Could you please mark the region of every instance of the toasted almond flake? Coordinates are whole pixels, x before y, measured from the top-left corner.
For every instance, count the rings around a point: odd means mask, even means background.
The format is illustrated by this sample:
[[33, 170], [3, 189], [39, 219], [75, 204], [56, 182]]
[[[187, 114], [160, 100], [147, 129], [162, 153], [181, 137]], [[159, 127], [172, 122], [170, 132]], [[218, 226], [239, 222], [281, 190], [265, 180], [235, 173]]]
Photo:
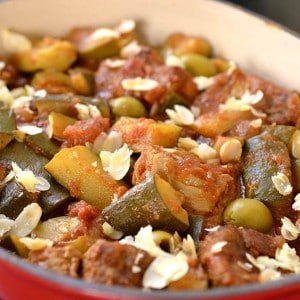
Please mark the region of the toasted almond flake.
[[1, 86], [0, 87], [0, 102], [2, 102], [9, 107], [11, 107], [15, 99], [14, 98], [12, 94], [6, 86], [7, 85], [3, 85]]
[[43, 128], [38, 127], [30, 124], [22, 124], [17, 126], [17, 129], [22, 132], [29, 135], [35, 135], [43, 132]]
[[236, 139], [231, 139], [227, 141], [221, 146], [219, 153], [220, 157], [222, 163], [225, 164], [229, 162], [235, 161], [239, 161], [241, 157], [242, 153], [242, 145], [240, 141]]
[[131, 273], [137, 274], [135, 273], [140, 273], [141, 271], [141, 267], [137, 266], [138, 265], [133, 265], [131, 271], [133, 272]]
[[178, 147], [182, 148], [186, 150], [190, 150], [194, 148], [198, 147], [199, 144], [194, 140], [189, 137], [180, 137], [178, 140]]
[[197, 147], [192, 149], [191, 152], [198, 156], [201, 161], [205, 163], [206, 162], [211, 159], [214, 159], [218, 157], [218, 154], [216, 150], [208, 145], [204, 143], [201, 144]]
[[77, 103], [75, 106], [75, 107], [77, 110], [79, 119], [82, 120], [86, 120], [91, 118], [95, 118], [96, 117], [101, 116], [101, 113], [98, 108], [94, 105], [88, 104], [88, 105]]
[[143, 287], [157, 289], [161, 289], [167, 286], [170, 282], [175, 281], [183, 277], [187, 273], [189, 268], [186, 256], [180, 251], [176, 256], [170, 255], [172, 254], [167, 254], [156, 257], [153, 261], [149, 266], [144, 274], [143, 279]]
[[151, 255], [155, 257], [166, 254], [159, 246], [157, 246], [154, 240], [152, 231], [152, 227], [149, 225], [145, 227], [141, 227], [139, 231], [135, 236], [136, 237], [128, 236], [124, 237], [121, 241], [118, 241], [122, 244], [128, 244], [134, 246], [147, 252]]
[[31, 96], [22, 96], [18, 98], [12, 103], [11, 108], [12, 109], [22, 108], [27, 109], [30, 111], [30, 109], [29, 109], [32, 98]]
[[137, 55], [141, 52], [142, 48], [138, 43], [136, 40], [134, 40], [122, 48], [120, 52], [120, 56], [123, 58], [129, 58]]
[[262, 125], [262, 119], [258, 118], [258, 119], [253, 120], [250, 122], [250, 126], [254, 127], [255, 128], [260, 128]]
[[182, 125], [191, 125], [193, 124], [195, 119], [194, 115], [191, 111], [191, 110], [181, 105], [174, 105], [174, 110], [172, 109], [166, 109], [166, 112], [169, 117], [175, 124]]
[[157, 87], [160, 84], [156, 81], [148, 78], [135, 77], [137, 78], [128, 79], [124, 79], [121, 83], [123, 88], [127, 90], [140, 91], [148, 91], [153, 89]]
[[119, 33], [123, 34], [133, 31], [135, 29], [136, 25], [135, 21], [132, 19], [127, 19], [129, 20], [124, 20], [120, 23], [116, 29]]
[[265, 118], [267, 115], [264, 113], [257, 110], [251, 106], [250, 109], [250, 110], [254, 116], [258, 117], [259, 118]]
[[196, 85], [198, 90], [200, 91], [205, 90], [214, 84], [215, 80], [215, 78], [214, 77], [198, 76], [196, 77], [194, 77], [193, 80]]
[[282, 277], [280, 272], [275, 270], [271, 268], [266, 268], [260, 272], [259, 279], [260, 282], [264, 282], [272, 280], [276, 280]]
[[193, 257], [191, 258], [197, 259], [197, 256], [195, 244], [193, 238], [192, 239], [191, 235], [187, 235], [187, 237], [182, 240], [182, 249], [184, 253], [188, 256]]
[[201, 112], [200, 107], [192, 105], [190, 108], [190, 109], [196, 119], [198, 116], [199, 116]]
[[4, 179], [0, 182], [0, 186], [6, 185], [5, 184], [13, 179], [15, 175], [14, 171], [10, 171]]
[[14, 162], [12, 162], [12, 168], [15, 175], [15, 178], [17, 182], [18, 182], [29, 192], [35, 193], [36, 192], [48, 190], [50, 187], [50, 185], [47, 180], [41, 177], [36, 177], [32, 171], [28, 170], [23, 170]]
[[180, 59], [180, 57], [173, 55], [168, 55], [166, 58], [165, 64], [168, 66], [175, 67], [179, 67], [184, 69], [185, 67], [185, 65], [182, 59]]
[[260, 90], [259, 90], [254, 94], [252, 94], [248, 91], [245, 92], [242, 96], [240, 100], [242, 102], [246, 104], [248, 104], [252, 105], [256, 104], [262, 100], [264, 96], [263, 92]]
[[291, 271], [295, 273], [300, 273], [300, 259], [298, 255], [297, 254], [295, 249], [290, 247], [287, 243], [284, 243], [282, 247], [276, 249], [275, 258], [278, 263], [278, 267], [282, 268], [283, 269]]
[[226, 72], [229, 76], [237, 67], [236, 63], [233, 61], [229, 61], [229, 67]]
[[287, 176], [284, 174], [280, 172], [277, 173], [277, 174], [271, 177], [271, 179], [277, 191], [282, 195], [288, 195], [292, 192], [293, 188], [290, 183], [290, 182]]
[[292, 203], [292, 208], [296, 211], [300, 211], [300, 193], [299, 193], [295, 196], [294, 201], [293, 205]]
[[282, 223], [281, 232], [282, 236], [287, 240], [293, 240], [297, 239], [300, 233], [300, 231], [293, 223], [289, 218], [285, 217], [281, 219]]
[[3, 49], [8, 53], [12, 54], [13, 53], [17, 53], [30, 51], [32, 48], [32, 44], [30, 40], [25, 36], [21, 34], [13, 32], [7, 29], [3, 29], [1, 32], [1, 37]]
[[0, 61], [0, 72], [5, 68], [6, 64], [4, 61]]
[[215, 232], [220, 229], [221, 226], [219, 225], [216, 226], [211, 228], [205, 228], [204, 230], [208, 232]]
[[108, 172], [114, 179], [119, 180], [123, 178], [126, 174], [128, 171], [130, 167], [130, 158], [132, 153], [133, 152], [129, 149], [127, 144], [125, 144], [120, 148], [118, 149], [113, 152], [106, 151], [102, 151], [100, 152], [100, 156], [104, 170]]
[[98, 28], [100, 29], [96, 29], [89, 37], [89, 39], [100, 41], [102, 40], [106, 42], [107, 41], [114, 40], [112, 39], [117, 39], [120, 35], [118, 31], [107, 28]]
[[97, 167], [98, 165], [97, 161], [95, 161], [90, 164], [94, 167]]
[[222, 251], [224, 246], [225, 246], [229, 243], [226, 241], [219, 241], [212, 245], [211, 249], [211, 253], [218, 253]]
[[2, 238], [3, 237], [5, 233], [9, 232], [14, 225], [14, 220], [12, 220], [4, 215], [2, 214], [0, 214], [0, 238]]
[[54, 242], [52, 240], [46, 239], [37, 238], [23, 237], [24, 238], [20, 238], [20, 242], [24, 244], [29, 250], [41, 250], [47, 247], [49, 247], [53, 246]]
[[125, 65], [126, 64], [126, 60], [122, 59], [106, 59], [103, 63], [108, 67], [112, 69], [119, 68]]
[[293, 136], [291, 151], [292, 154], [294, 158], [299, 159], [300, 159], [300, 130], [297, 130], [297, 131]]
[[237, 262], [237, 265], [246, 271], [251, 272], [253, 269], [253, 265], [247, 262], [241, 262], [239, 259]]
[[124, 234], [120, 231], [115, 230], [109, 223], [105, 222], [104, 222], [102, 226], [103, 232], [105, 235], [114, 240], [119, 240], [123, 235]]
[[[100, 141], [96, 148], [100, 149], [97, 151], [98, 153], [101, 151], [106, 151], [113, 152], [121, 147], [123, 143], [121, 133], [120, 133], [116, 131], [111, 131], [103, 140], [100, 146]], [[96, 141], [95, 139], [94, 145], [96, 145]]]
[[53, 116], [54, 115], [50, 114], [48, 116], [48, 124], [45, 131], [49, 139], [51, 139], [53, 136], [53, 129], [54, 123]]
[[263, 113], [261, 113], [256, 110], [251, 106], [255, 104], [256, 104], [262, 100], [264, 96], [263, 92], [259, 89], [255, 94], [251, 94], [249, 93], [251, 92], [247, 91], [240, 97], [242, 98], [231, 97], [223, 104], [219, 105], [219, 109], [222, 111], [248, 111], [250, 110], [255, 116], [259, 117], [263, 117], [267, 116]]
[[25, 237], [26, 236], [32, 232], [39, 222], [42, 215], [42, 210], [40, 206], [36, 203], [32, 203], [32, 204], [27, 205], [21, 212], [15, 220], [14, 225], [10, 232], [10, 234], [14, 234], [21, 237]]

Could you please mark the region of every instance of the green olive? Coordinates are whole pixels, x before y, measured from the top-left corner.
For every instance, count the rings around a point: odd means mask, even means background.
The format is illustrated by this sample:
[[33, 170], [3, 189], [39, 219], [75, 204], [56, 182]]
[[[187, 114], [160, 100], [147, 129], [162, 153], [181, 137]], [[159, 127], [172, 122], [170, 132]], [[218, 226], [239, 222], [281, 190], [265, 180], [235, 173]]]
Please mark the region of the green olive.
[[129, 96], [124, 96], [115, 99], [111, 101], [111, 105], [113, 114], [117, 116], [126, 116], [138, 118], [138, 117], [142, 117], [146, 115], [146, 111], [144, 105], [137, 99], [133, 97]]
[[227, 224], [232, 224], [234, 225], [252, 229], [262, 232], [268, 232], [272, 228], [273, 224], [273, 218], [271, 213], [267, 206], [259, 200], [248, 198], [238, 198], [229, 204], [224, 211], [224, 222]]
[[215, 75], [217, 73], [217, 69], [213, 61], [206, 57], [202, 55], [193, 53], [189, 53], [189, 54], [182, 55], [181, 57], [185, 65], [186, 70], [187, 70], [194, 76], [207, 76], [207, 77]]

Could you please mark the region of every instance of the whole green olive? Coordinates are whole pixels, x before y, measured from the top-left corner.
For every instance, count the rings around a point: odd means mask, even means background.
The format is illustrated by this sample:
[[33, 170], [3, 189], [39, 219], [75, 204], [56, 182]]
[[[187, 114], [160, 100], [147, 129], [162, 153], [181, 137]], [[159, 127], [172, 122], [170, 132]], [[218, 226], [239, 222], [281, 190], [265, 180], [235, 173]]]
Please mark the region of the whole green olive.
[[189, 54], [182, 55], [181, 58], [183, 60], [186, 70], [190, 72], [193, 76], [205, 76], [209, 77], [214, 75], [217, 73], [217, 69], [213, 61], [210, 59], [202, 55], [193, 53], [187, 53]]
[[114, 99], [110, 102], [111, 108], [112, 106], [112, 111], [115, 116], [125, 116], [139, 118], [137, 117], [142, 117], [146, 115], [146, 111], [144, 105], [137, 99], [133, 97], [129, 96], [125, 96]]
[[273, 224], [273, 218], [271, 213], [267, 206], [259, 200], [248, 198], [238, 198], [230, 203], [224, 210], [224, 222], [227, 224], [232, 224], [234, 225], [252, 229], [262, 232], [268, 232], [272, 228]]

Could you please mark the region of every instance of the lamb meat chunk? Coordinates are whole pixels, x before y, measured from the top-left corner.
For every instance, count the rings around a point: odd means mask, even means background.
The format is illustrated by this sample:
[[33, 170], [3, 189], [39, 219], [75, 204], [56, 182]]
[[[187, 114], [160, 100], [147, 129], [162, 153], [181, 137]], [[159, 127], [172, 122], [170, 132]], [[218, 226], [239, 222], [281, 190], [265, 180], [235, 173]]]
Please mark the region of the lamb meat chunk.
[[116, 285], [132, 287], [141, 287], [143, 275], [146, 269], [152, 261], [153, 259], [147, 252], [130, 245], [121, 244], [117, 242], [108, 241], [104, 239], [99, 239], [94, 243], [84, 255], [83, 260], [83, 278], [89, 282], [100, 283], [108, 285]]
[[[192, 102], [198, 93], [196, 85], [193, 80], [192, 76], [186, 71], [177, 67], [171, 67], [163, 65], [161, 59], [155, 51], [143, 46], [140, 53], [130, 58], [126, 61], [125, 65], [117, 69], [113, 69], [108, 66], [105, 61], [100, 64], [96, 74], [96, 93], [102, 98], [108, 99], [108, 100], [126, 95], [133, 96], [152, 104], [155, 103], [162, 103], [168, 91], [177, 93], [185, 98], [187, 101]], [[125, 90], [122, 86], [122, 81], [125, 79], [136, 78], [136, 77], [147, 78], [155, 80], [160, 84], [158, 86], [148, 91], [142, 92], [138, 92]]]
[[73, 246], [67, 245], [68, 246], [49, 247], [39, 250], [31, 251], [29, 252], [28, 261], [32, 263], [36, 264], [48, 270], [56, 272], [62, 275], [65, 275], [73, 277], [79, 277], [78, 271], [82, 255], [80, 251]]
[[194, 104], [200, 107], [201, 111], [201, 115], [214, 112], [217, 113], [219, 109], [219, 105], [224, 103], [231, 97], [239, 98], [247, 91], [253, 94], [260, 90], [262, 91], [264, 95], [263, 99], [253, 106], [267, 115], [267, 122], [271, 124], [273, 123], [287, 125], [293, 125], [299, 128], [300, 124], [300, 117], [299, 113], [300, 109], [300, 96], [295, 92], [289, 91], [282, 88], [259, 77], [242, 72], [240, 69], [236, 68], [231, 74], [223, 73], [217, 76], [214, 84], [196, 98]]
[[248, 253], [255, 257], [260, 256], [267, 256], [274, 257], [277, 248], [281, 248], [285, 241], [283, 237], [282, 236], [278, 236], [274, 237], [251, 229], [239, 228], [239, 232], [241, 235], [243, 239]]
[[[251, 283], [258, 282], [259, 273], [255, 268], [247, 270], [244, 266], [247, 261], [245, 254], [246, 254], [246, 248], [242, 236], [237, 228], [231, 225], [229, 225], [220, 227], [217, 231], [210, 232], [200, 244], [199, 252], [200, 260], [204, 268], [208, 275], [208, 278], [212, 286], [216, 287], [225, 286], [236, 286]], [[224, 242], [223, 247], [218, 247], [218, 243], [221, 243]]]
[[212, 227], [222, 223], [222, 218], [223, 211], [226, 205], [237, 197], [238, 190], [237, 179], [240, 167], [236, 164], [220, 165], [211, 165], [202, 163], [197, 156], [189, 152], [179, 148], [172, 151], [167, 151], [158, 146], [150, 146], [144, 148], [139, 158], [134, 165], [133, 180], [133, 185], [145, 180], [148, 173], [159, 174], [165, 180], [169, 182], [174, 188], [182, 193], [185, 198], [183, 206], [190, 214], [203, 215], [207, 216], [206, 223], [206, 227]]

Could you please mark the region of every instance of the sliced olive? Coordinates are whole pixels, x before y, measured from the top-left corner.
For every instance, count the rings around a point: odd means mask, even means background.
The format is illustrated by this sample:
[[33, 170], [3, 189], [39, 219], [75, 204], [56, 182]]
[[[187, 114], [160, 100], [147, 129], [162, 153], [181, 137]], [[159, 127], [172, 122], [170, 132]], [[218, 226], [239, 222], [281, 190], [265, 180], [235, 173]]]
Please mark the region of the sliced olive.
[[146, 110], [144, 106], [141, 102], [141, 101], [133, 97], [129, 96], [125, 96], [114, 99], [110, 103], [112, 110], [113, 114], [117, 116], [125, 116], [137, 118], [140, 117], [144, 117], [146, 114]]
[[181, 57], [185, 65], [185, 68], [194, 76], [207, 76], [207, 77], [215, 75], [217, 71], [215, 64], [208, 58], [202, 55], [190, 53], [182, 56]]
[[273, 218], [271, 213], [267, 206], [259, 200], [248, 198], [240, 198], [233, 201], [225, 208], [224, 213], [224, 222], [227, 224], [232, 224], [237, 226], [241, 226], [245, 228], [248, 228], [263, 232], [269, 232], [273, 225]]

